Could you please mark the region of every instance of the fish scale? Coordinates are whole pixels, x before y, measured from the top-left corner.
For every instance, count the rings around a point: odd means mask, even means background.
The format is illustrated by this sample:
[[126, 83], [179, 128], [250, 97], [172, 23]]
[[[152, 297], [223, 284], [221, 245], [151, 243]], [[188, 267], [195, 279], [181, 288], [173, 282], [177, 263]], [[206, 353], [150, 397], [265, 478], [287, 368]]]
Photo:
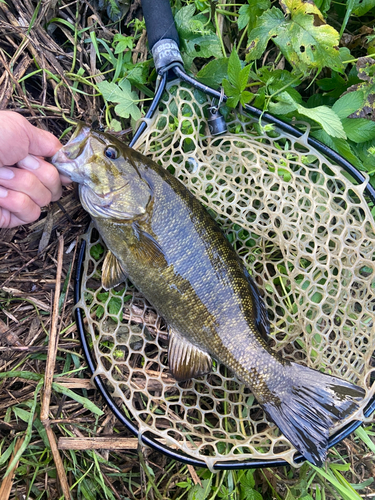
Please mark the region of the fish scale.
[[82, 204], [91, 215], [97, 228], [109, 250], [103, 265], [103, 285], [107, 288], [117, 285], [127, 276], [167, 322], [169, 326], [169, 366], [177, 381], [205, 374], [211, 369], [211, 356], [227, 366], [252, 390], [258, 401], [283, 433], [308, 460], [320, 466], [326, 456], [329, 430], [337, 421], [345, 418], [358, 408], [358, 402], [364, 397], [364, 390], [348, 382], [284, 360], [268, 346], [264, 336], [269, 330], [267, 315], [258, 289], [220, 229], [204, 208], [181, 183], [166, 170], [142, 155], [128, 148], [113, 136], [79, 127], [72, 139], [52, 160], [59, 171], [79, 183]]

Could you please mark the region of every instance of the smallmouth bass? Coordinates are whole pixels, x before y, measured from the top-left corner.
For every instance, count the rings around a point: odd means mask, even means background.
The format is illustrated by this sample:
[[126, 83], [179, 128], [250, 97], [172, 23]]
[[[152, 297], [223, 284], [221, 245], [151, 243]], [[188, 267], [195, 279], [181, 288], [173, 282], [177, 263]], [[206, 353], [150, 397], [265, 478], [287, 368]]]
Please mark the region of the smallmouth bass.
[[52, 162], [60, 172], [78, 183], [82, 205], [90, 214], [109, 250], [103, 263], [102, 280], [105, 289], [114, 287], [128, 277], [167, 322], [169, 326], [169, 364], [171, 372], [178, 382], [210, 372], [213, 357], [224, 364], [251, 390], [270, 418], [305, 458], [316, 465], [321, 465], [326, 458], [329, 430], [334, 424], [353, 413], [366, 393], [363, 389], [339, 378], [322, 373], [283, 359], [267, 345], [269, 326], [266, 309], [255, 283], [214, 220], [182, 183], [161, 166], [126, 146], [115, 137], [80, 125], [71, 140], [53, 157]]

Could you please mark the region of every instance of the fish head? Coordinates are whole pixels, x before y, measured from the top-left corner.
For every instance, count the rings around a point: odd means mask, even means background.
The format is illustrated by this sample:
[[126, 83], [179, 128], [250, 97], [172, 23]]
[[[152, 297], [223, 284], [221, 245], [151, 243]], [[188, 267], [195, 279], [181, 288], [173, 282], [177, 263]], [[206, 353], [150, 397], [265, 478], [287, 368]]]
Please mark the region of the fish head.
[[68, 143], [53, 156], [52, 163], [62, 175], [66, 176], [79, 184], [80, 199], [84, 208], [94, 217], [128, 220], [145, 213], [152, 197], [152, 193], [150, 187], [142, 177], [132, 155], [132, 150], [111, 134], [95, 131], [83, 124], [78, 124], [77, 129]]

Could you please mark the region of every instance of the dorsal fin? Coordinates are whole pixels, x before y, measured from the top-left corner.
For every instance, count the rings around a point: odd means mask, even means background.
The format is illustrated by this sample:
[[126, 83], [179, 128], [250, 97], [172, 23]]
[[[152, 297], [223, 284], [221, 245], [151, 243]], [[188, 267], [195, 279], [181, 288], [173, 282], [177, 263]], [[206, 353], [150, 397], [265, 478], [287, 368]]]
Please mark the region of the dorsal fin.
[[172, 374], [177, 381], [183, 381], [209, 373], [212, 367], [212, 362], [211, 358], [208, 354], [192, 344], [176, 331], [170, 328], [169, 337], [169, 350], [168, 354], [169, 362], [169, 367]]
[[110, 250], [108, 251], [104, 260], [102, 268], [102, 286], [107, 290], [116, 286], [121, 283], [125, 280], [126, 276], [122, 268], [120, 263]]

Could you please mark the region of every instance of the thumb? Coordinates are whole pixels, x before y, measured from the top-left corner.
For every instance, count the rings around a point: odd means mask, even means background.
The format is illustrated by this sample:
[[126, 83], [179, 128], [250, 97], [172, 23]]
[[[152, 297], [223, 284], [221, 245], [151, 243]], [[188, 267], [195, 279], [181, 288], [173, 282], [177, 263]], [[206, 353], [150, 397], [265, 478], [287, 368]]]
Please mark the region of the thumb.
[[29, 140], [29, 153], [36, 156], [49, 157], [54, 155], [62, 146], [59, 140], [51, 133], [47, 131], [38, 128], [32, 125], [25, 119], [24, 128]]

